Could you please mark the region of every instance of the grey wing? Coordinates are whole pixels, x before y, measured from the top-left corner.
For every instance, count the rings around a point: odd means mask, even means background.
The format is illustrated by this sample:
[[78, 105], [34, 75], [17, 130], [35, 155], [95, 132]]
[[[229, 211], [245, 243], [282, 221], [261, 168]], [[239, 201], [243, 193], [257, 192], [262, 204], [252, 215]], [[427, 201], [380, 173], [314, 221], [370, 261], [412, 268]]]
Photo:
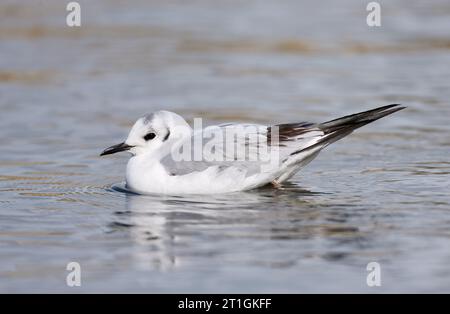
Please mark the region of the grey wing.
[[[315, 157], [321, 149], [351, 133], [358, 128], [404, 108], [398, 105], [393, 104], [328, 121], [316, 124], [308, 122], [292, 123], [267, 126], [252, 124], [240, 124], [236, 123], [226, 124], [206, 128], [200, 132], [196, 132], [187, 140], [192, 142], [204, 135], [203, 131], [221, 131], [225, 136], [216, 138], [215, 155], [223, 157], [219, 160], [208, 160], [191, 158], [175, 161], [170, 154], [161, 161], [169, 172], [175, 175], [181, 175], [191, 173], [195, 171], [202, 171], [215, 166], [219, 169], [238, 168], [250, 175], [261, 171], [261, 164], [272, 159], [275, 153], [280, 164], [291, 165], [304, 165]], [[258, 159], [252, 160], [237, 158], [236, 153], [243, 152]], [[202, 141], [201, 149], [208, 151], [207, 146], [209, 142]], [[235, 132], [235, 137], [226, 136], [226, 131]], [[227, 143], [235, 146], [234, 150], [227, 149]]]
[[300, 122], [298, 123], [291, 123], [274, 125], [269, 127], [267, 136], [269, 145], [278, 147], [279, 151], [279, 158], [281, 163], [291, 160], [297, 162], [301, 162], [301, 156], [297, 161], [296, 158], [291, 158], [299, 151], [306, 151], [310, 147], [314, 147], [324, 135], [324, 132], [313, 123], [309, 122]]
[[[267, 135], [268, 127], [263, 125], [253, 124], [228, 123], [216, 126], [208, 127], [200, 131], [194, 132], [191, 137], [177, 147], [177, 152], [166, 155], [161, 161], [166, 170], [173, 175], [185, 175], [197, 171], [201, 172], [211, 167], [217, 167], [217, 169], [223, 171], [231, 167], [240, 169], [250, 175], [256, 173], [260, 170], [261, 160], [266, 160], [257, 155], [266, 153], [260, 148], [267, 143]], [[198, 150], [202, 151], [199, 157]]]

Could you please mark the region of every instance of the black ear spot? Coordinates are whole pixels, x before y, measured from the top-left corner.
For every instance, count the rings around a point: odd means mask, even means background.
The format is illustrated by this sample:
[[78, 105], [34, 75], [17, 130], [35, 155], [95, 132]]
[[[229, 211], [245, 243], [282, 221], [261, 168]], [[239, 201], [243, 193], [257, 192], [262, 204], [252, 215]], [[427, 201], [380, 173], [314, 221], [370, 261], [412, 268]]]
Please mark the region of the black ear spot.
[[168, 129], [167, 128], [167, 133], [163, 139], [163, 142], [167, 140], [169, 138], [170, 134], [170, 130]]
[[148, 134], [144, 136], [144, 138], [146, 141], [154, 139], [156, 136], [156, 134], [152, 132], [148, 133]]

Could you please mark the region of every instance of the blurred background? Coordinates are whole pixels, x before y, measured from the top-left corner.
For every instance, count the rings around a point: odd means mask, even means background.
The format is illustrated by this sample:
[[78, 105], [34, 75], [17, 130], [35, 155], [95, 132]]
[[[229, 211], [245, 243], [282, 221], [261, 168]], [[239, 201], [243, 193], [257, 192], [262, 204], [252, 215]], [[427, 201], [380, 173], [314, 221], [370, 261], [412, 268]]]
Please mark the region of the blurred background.
[[[268, 1], [244, 0], [214, 1], [78, 1], [81, 6], [81, 27], [66, 26], [66, 0], [23, 1], [1, 0], [0, 9], [0, 292], [419, 292], [450, 292], [450, 179], [450, 125], [450, 3], [446, 0], [420, 1], [411, 0], [381, 1], [381, 27], [369, 27], [366, 23], [368, 1]], [[160, 109], [175, 111], [189, 119], [202, 117], [206, 123], [237, 121], [268, 123], [307, 121], [319, 122], [390, 103], [401, 103], [409, 109], [372, 124], [330, 147], [281, 190], [265, 189], [228, 196], [182, 197], [130, 195], [122, 191], [127, 155], [99, 159], [98, 154], [108, 146], [124, 140], [131, 125], [141, 115]], [[82, 266], [82, 287], [66, 287], [66, 263], [77, 260]], [[375, 260], [382, 266], [382, 287], [371, 288], [366, 285], [366, 265]]]

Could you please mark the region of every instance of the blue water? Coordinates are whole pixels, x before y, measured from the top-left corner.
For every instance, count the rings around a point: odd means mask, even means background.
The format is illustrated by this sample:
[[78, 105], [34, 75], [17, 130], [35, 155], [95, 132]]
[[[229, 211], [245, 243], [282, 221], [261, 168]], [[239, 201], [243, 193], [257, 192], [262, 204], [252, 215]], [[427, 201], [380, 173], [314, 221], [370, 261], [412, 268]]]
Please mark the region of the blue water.
[[[450, 157], [450, 88], [450, 6], [448, 1], [391, 1], [382, 3], [382, 27], [368, 28], [364, 1], [349, 1], [340, 4], [330, 1], [198, 1], [187, 3], [180, 1], [82, 1], [82, 26], [77, 29], [65, 27], [65, 2], [49, 1], [3, 1], [0, 5], [0, 292], [242, 292], [450, 292]], [[266, 188], [228, 195], [176, 197], [168, 196], [142, 196], [128, 193], [123, 184], [127, 155], [100, 158], [98, 154], [106, 147], [124, 140], [136, 117], [160, 109], [175, 111], [190, 120], [201, 116], [209, 124], [233, 121], [272, 123], [300, 121], [319, 122], [390, 103], [406, 104], [407, 109], [367, 126], [329, 148], [281, 189]], [[67, 264], [72, 261], [80, 263], [82, 272], [81, 287], [66, 286]], [[366, 265], [374, 260], [381, 265], [381, 287], [368, 287]]]

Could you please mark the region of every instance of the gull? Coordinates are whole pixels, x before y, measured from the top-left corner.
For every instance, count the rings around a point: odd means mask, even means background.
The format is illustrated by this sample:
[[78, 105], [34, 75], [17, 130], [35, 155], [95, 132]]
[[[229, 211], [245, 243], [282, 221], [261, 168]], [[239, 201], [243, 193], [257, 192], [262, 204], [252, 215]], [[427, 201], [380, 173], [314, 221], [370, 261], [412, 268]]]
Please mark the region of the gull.
[[105, 149], [100, 156], [126, 151], [132, 154], [126, 168], [126, 188], [138, 194], [168, 194], [172, 195], [226, 193], [249, 190], [271, 184], [278, 187], [314, 159], [323, 148], [350, 134], [356, 129], [405, 108], [397, 104], [392, 104], [321, 123], [302, 122], [270, 125], [231, 123], [194, 129], [178, 114], [163, 110], [148, 114], [138, 119], [124, 142]]

